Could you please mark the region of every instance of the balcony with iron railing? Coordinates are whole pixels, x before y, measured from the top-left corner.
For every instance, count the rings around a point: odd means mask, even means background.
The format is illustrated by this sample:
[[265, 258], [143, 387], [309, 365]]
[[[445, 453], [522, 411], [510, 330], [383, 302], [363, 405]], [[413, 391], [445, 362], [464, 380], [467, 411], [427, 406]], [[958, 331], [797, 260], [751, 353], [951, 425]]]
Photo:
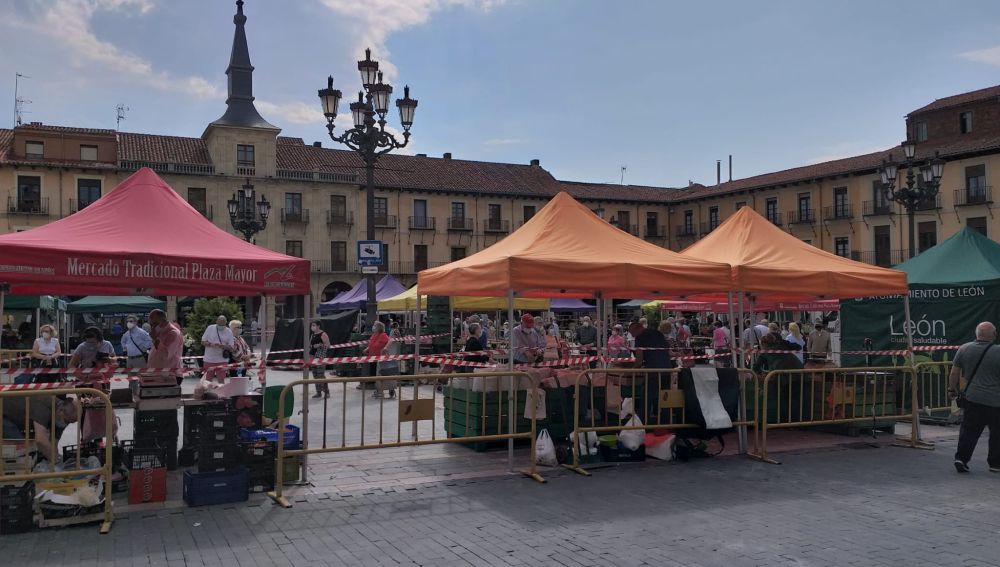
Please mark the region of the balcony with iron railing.
[[852, 251], [850, 259], [882, 267], [891, 267], [903, 262], [908, 258], [905, 250], [878, 249], [871, 251]]
[[446, 262], [429, 262], [407, 261], [390, 261], [387, 265], [388, 273], [399, 275], [414, 275], [423, 270], [441, 266], [446, 264]]
[[811, 208], [803, 208], [786, 212], [789, 225], [806, 224], [814, 224], [816, 221], [815, 209]]
[[695, 227], [692, 222], [692, 224], [683, 224], [678, 226], [676, 232], [676, 236], [679, 238], [692, 238], [696, 236], [696, 231]]
[[704, 236], [709, 234], [718, 227], [720, 223], [717, 221], [708, 221], [700, 223], [700, 235]]
[[488, 218], [483, 221], [483, 227], [484, 233], [493, 233], [506, 234], [510, 232], [510, 223], [509, 221], [496, 218]]
[[352, 211], [332, 210], [326, 210], [326, 222], [329, 227], [349, 227], [354, 225], [354, 216]]
[[782, 222], [781, 217], [779, 212], [775, 211], [765, 212], [764, 217], [770, 222], [776, 226], [782, 226]]
[[381, 229], [395, 229], [397, 226], [397, 217], [394, 215], [374, 215], [372, 219], [375, 227]]
[[610, 224], [612, 224], [621, 230], [625, 232], [634, 236], [639, 236], [639, 228], [637, 224], [627, 224], [618, 222], [614, 222]]
[[954, 202], [956, 207], [965, 206], [974, 206], [989, 205], [993, 203], [991, 186], [982, 186], [980, 187], [970, 187], [954, 190], [955, 198]]
[[32, 199], [21, 197], [8, 196], [8, 212], [11, 214], [18, 214], [47, 216], [49, 213], [49, 198], [45, 197], [41, 197]]
[[941, 199], [941, 195], [937, 194], [932, 198], [926, 199], [918, 204], [915, 208], [916, 211], [927, 211], [940, 209], [942, 208]]
[[885, 216], [895, 214], [893, 203], [888, 201], [878, 201], [871, 200], [867, 201], [863, 201], [862, 213], [864, 217], [875, 216]]
[[448, 223], [448, 231], [474, 231], [474, 222], [472, 218], [462, 217], [450, 217], [447, 219]]
[[824, 207], [824, 219], [828, 221], [852, 220], [854, 215], [852, 206], [846, 203], [845, 203]]
[[644, 236], [648, 239], [661, 239], [666, 237], [665, 225], [646, 224], [645, 227], [645, 232]]
[[290, 209], [282, 208], [280, 211], [280, 216], [282, 224], [309, 224], [309, 209]]
[[436, 230], [436, 217], [422, 216], [410, 216], [408, 219], [408, 228], [411, 230], [424, 230], [431, 231]]

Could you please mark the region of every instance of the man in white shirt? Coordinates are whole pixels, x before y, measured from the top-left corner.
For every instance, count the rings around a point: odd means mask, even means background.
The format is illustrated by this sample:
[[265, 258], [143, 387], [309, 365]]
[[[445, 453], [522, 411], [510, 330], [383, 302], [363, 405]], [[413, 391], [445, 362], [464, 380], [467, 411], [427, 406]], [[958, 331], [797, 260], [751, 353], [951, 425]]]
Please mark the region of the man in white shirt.
[[216, 324], [208, 326], [202, 336], [202, 344], [204, 348], [204, 377], [210, 381], [215, 380], [219, 382], [223, 382], [228, 371], [224, 366], [230, 363], [229, 353], [235, 349], [235, 338], [228, 326], [226, 316], [220, 315], [217, 319]]

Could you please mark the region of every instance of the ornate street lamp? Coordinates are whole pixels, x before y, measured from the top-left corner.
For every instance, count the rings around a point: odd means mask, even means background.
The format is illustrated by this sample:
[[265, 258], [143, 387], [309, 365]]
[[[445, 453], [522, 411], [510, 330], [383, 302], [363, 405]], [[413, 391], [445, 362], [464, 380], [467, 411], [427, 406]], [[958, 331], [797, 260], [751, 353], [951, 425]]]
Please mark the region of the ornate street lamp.
[[[232, 227], [238, 232], [242, 233], [244, 238], [248, 242], [252, 242], [255, 235], [265, 229], [271, 206], [269, 202], [263, 194], [258, 202], [254, 203], [255, 193], [254, 187], [247, 178], [245, 183], [233, 196], [227, 203], [228, 210]], [[245, 298], [245, 322], [248, 328], [253, 316], [252, 310], [253, 302], [252, 295]]]
[[[383, 81], [378, 62], [371, 59], [371, 50], [366, 48], [364, 60], [358, 62], [358, 69], [361, 76], [363, 91], [359, 92], [357, 101], [350, 104], [354, 127], [339, 136], [334, 135], [334, 124], [342, 95], [341, 91], [333, 88], [333, 76], [328, 77], [327, 87], [318, 91], [324, 115], [328, 120], [327, 129], [330, 137], [333, 141], [341, 143], [358, 152], [365, 164], [366, 172], [366, 239], [375, 241], [374, 194], [374, 172], [378, 157], [393, 150], [405, 147], [408, 142], [418, 100], [410, 98], [409, 87], [404, 87], [404, 96], [395, 103], [400, 115], [403, 141], [398, 141], [391, 133], [386, 131], [386, 116], [389, 110], [393, 87]], [[375, 274], [367, 274], [367, 323], [371, 324], [376, 318]]]
[[915, 213], [923, 207], [933, 204], [939, 192], [941, 179], [945, 163], [936, 151], [933, 159], [923, 161], [915, 159], [916, 145], [908, 140], [901, 143], [904, 157], [903, 165], [906, 169], [905, 186], [896, 186], [900, 166], [893, 162], [891, 154], [888, 161], [883, 161], [878, 171], [886, 199], [901, 204], [907, 212], [909, 233], [909, 258], [915, 257]]

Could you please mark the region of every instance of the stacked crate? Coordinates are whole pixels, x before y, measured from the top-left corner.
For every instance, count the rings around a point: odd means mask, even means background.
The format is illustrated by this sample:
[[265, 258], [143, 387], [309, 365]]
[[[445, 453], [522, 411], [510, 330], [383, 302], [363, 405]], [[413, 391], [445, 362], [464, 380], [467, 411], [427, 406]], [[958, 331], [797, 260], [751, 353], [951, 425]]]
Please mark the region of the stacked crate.
[[166, 465], [169, 470], [176, 470], [178, 462], [178, 445], [179, 429], [176, 409], [165, 409], [163, 410], [136, 410], [134, 414], [134, 438], [137, 445], [146, 446], [155, 445], [166, 451]]
[[0, 535], [23, 533], [29, 531], [33, 528], [33, 503], [35, 495], [35, 486], [33, 482], [26, 481], [16, 483], [0, 485]]
[[266, 439], [256, 439], [239, 442], [238, 451], [242, 463], [248, 472], [248, 489], [250, 493], [262, 493], [274, 490], [275, 476], [276, 442]]
[[167, 449], [159, 446], [154, 441], [135, 441], [130, 443], [125, 441], [124, 454], [129, 469], [128, 484], [128, 504], [137, 504], [166, 501]]
[[209, 406], [203, 411], [199, 435], [198, 456], [198, 473], [217, 472], [225, 471], [234, 467], [239, 464], [237, 448], [237, 430], [235, 416], [226, 405]]
[[[443, 296], [427, 296], [427, 323], [426, 330], [422, 331], [422, 335], [432, 335], [443, 334], [443, 336], [434, 338], [432, 343], [433, 347], [432, 352], [437, 354], [450, 352], [453, 332], [453, 323], [449, 297]], [[432, 349], [421, 348], [424, 353]]]

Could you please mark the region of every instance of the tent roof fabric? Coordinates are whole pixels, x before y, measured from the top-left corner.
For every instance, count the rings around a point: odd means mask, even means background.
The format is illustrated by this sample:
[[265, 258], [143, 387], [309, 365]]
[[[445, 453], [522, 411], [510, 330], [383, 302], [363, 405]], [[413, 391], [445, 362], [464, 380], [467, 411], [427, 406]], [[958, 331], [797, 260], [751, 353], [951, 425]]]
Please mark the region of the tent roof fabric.
[[907, 275], [897, 270], [877, 267], [854, 261], [826, 252], [783, 231], [749, 207], [743, 207], [708, 235], [683, 251], [682, 256], [725, 263], [732, 265], [735, 290], [756, 294], [765, 299], [784, 300], [819, 298], [848, 298], [907, 293]]
[[34, 229], [0, 236], [0, 255], [4, 259], [0, 271], [0, 281], [11, 284], [11, 292], [16, 294], [191, 295], [303, 295], [310, 292], [310, 265], [308, 261], [267, 250], [244, 241], [219, 228], [193, 208], [151, 169], [142, 168], [100, 199], [77, 213]]
[[1000, 279], [1000, 245], [969, 227], [965, 227], [949, 238], [911, 259], [896, 266], [895, 269], [906, 272], [909, 284], [954, 284], [980, 282]]
[[[480, 297], [460, 296], [450, 298], [451, 308], [457, 311], [489, 311], [507, 308], [507, 298]], [[416, 309], [416, 296], [418, 288], [414, 286], [398, 295], [378, 302], [379, 311], [390, 312], [412, 311]], [[545, 299], [516, 298], [514, 308], [518, 310], [545, 311], [549, 309], [549, 301]], [[427, 310], [427, 295], [421, 294], [420, 310]]]
[[657, 297], [682, 293], [728, 291], [731, 287], [730, 269], [728, 265], [683, 256], [637, 238], [609, 224], [565, 192], [561, 192], [520, 228], [499, 242], [475, 254], [443, 266], [422, 271], [417, 275], [420, 292], [432, 295], [463, 295], [504, 297], [511, 288], [519, 295], [527, 297], [592, 297], [598, 291], [606, 298]]
[[152, 297], [140, 296], [89, 296], [68, 304], [67, 311], [71, 313], [137, 313], [146, 312], [156, 309], [165, 309], [166, 302]]
[[549, 310], [555, 312], [564, 312], [568, 311], [577, 312], [583, 312], [596, 311], [596, 306], [588, 304], [579, 299], [567, 298], [558, 298], [551, 300]]
[[66, 302], [54, 296], [43, 295], [41, 296], [6, 296], [4, 300], [4, 311], [17, 310], [37, 309], [66, 311]]
[[[362, 279], [350, 290], [326, 302], [319, 304], [317, 311], [322, 315], [333, 311], [361, 309], [367, 302], [367, 279]], [[391, 275], [385, 275], [376, 285], [376, 300], [387, 299], [398, 295], [407, 289]]]

